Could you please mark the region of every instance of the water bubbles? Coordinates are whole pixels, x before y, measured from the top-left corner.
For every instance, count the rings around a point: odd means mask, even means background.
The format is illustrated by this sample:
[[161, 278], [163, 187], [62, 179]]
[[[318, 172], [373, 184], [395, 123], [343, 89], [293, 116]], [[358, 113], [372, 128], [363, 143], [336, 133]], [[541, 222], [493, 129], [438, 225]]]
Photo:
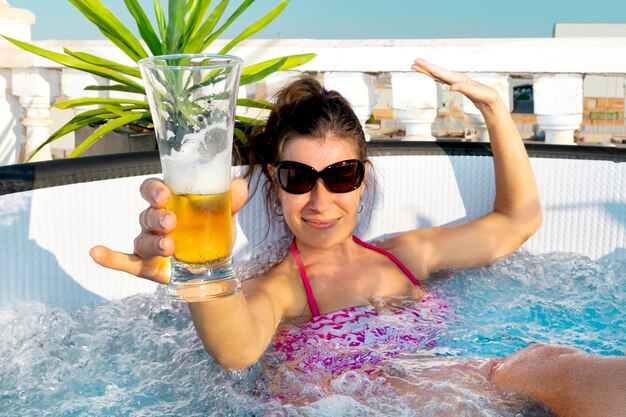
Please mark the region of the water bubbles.
[[[616, 335], [626, 333], [626, 325], [617, 318], [623, 316], [625, 306], [622, 292], [614, 290], [626, 286], [626, 277], [623, 264], [615, 264], [609, 261], [595, 262], [584, 256], [562, 253], [551, 253], [536, 255], [521, 251], [495, 262], [491, 267], [458, 274], [448, 280], [433, 281], [433, 291], [460, 295], [453, 304], [459, 313], [458, 318], [451, 326], [452, 346], [465, 354], [487, 356], [508, 354], [533, 342], [557, 343], [578, 347], [593, 353], [605, 354], [624, 353], [624, 348]], [[477, 343], [481, 338], [489, 343]]]
[[[119, 302], [70, 311], [39, 303], [17, 303], [0, 309], [0, 415], [129, 415], [336, 416], [433, 416], [456, 415], [479, 416], [550, 416], [541, 406], [498, 392], [479, 371], [486, 357], [505, 355], [533, 342], [550, 342], [579, 347], [596, 354], [625, 354], [622, 337], [626, 332], [623, 291], [616, 290], [626, 287], [626, 262], [615, 260], [594, 261], [572, 254], [533, 255], [521, 252], [496, 262], [493, 266], [427, 282], [428, 289], [451, 305], [447, 321], [447, 345], [398, 357], [374, 369], [349, 371], [303, 384], [299, 372], [270, 351], [256, 366], [236, 372], [224, 370], [206, 353], [196, 335], [186, 305], [169, 301], [162, 287], [155, 294], [132, 297]], [[259, 258], [237, 266], [245, 279], [259, 274], [283, 257], [290, 241], [286, 240], [260, 252]]]

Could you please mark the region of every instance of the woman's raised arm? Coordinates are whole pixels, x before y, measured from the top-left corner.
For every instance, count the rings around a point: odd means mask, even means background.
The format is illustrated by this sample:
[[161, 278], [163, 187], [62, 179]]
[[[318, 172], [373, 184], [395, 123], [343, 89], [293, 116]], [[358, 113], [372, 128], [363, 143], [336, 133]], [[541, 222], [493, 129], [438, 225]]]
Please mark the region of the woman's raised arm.
[[492, 212], [478, 219], [457, 226], [426, 229], [409, 232], [391, 240], [388, 245], [424, 278], [430, 273], [440, 270], [483, 266], [515, 250], [537, 230], [543, 220], [536, 181], [523, 142], [508, 110], [494, 89], [470, 79], [464, 74], [447, 70], [418, 59], [411, 68], [426, 74], [439, 81], [450, 85], [450, 90], [460, 92], [473, 102], [483, 115], [488, 129], [494, 164], [496, 195]]

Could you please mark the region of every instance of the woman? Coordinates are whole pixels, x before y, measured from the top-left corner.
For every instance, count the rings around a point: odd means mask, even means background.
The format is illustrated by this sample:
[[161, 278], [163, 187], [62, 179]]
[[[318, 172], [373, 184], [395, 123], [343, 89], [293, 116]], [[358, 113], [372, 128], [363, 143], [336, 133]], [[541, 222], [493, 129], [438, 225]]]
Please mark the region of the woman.
[[[515, 125], [496, 91], [459, 73], [444, 70], [422, 60], [416, 60], [413, 69], [427, 74], [469, 98], [483, 114], [489, 131], [496, 178], [496, 196], [492, 213], [461, 225], [414, 230], [396, 235], [373, 246], [353, 236], [368, 175], [365, 138], [358, 120], [345, 100], [337, 92], [327, 92], [314, 80], [297, 81], [281, 91], [263, 134], [254, 140], [253, 161], [259, 163], [271, 186], [269, 192], [270, 206], [281, 215], [294, 236], [289, 255], [262, 276], [245, 282], [243, 293], [209, 301], [189, 304], [196, 330], [206, 349], [222, 366], [234, 369], [246, 367], [256, 362], [275, 338], [275, 347], [290, 352], [291, 334], [275, 333], [282, 321], [332, 320], [333, 312], [354, 313], [359, 306], [371, 304], [374, 299], [392, 297], [422, 298], [425, 293], [420, 284], [438, 271], [483, 266], [514, 251], [538, 229], [542, 216], [537, 188], [527, 154]], [[142, 231], [135, 241], [133, 255], [115, 252], [103, 247], [92, 248], [91, 255], [101, 265], [162, 283], [169, 281], [169, 257], [173, 252], [173, 241], [169, 235], [175, 226], [175, 215], [165, 209], [170, 192], [159, 180], [148, 180], [141, 187], [142, 196], [152, 205], [140, 217]], [[530, 353], [492, 362], [486, 370], [494, 382], [509, 390], [531, 395], [545, 402], [557, 412], [562, 412], [561, 401], [550, 386], [533, 391], [521, 383], [524, 374], [515, 378], [509, 376], [545, 357], [552, 347], [536, 346], [525, 350]], [[232, 184], [233, 213], [237, 212], [248, 198], [244, 180], [234, 180]], [[375, 366], [381, 358], [360, 358], [349, 363], [348, 367]]]

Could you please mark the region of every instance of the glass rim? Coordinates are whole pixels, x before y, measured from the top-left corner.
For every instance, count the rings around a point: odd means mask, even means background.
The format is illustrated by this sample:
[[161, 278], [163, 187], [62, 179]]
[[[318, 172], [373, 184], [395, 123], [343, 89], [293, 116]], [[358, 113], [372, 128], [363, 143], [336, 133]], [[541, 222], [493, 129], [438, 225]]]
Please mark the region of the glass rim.
[[[191, 53], [189, 54], [179, 54], [157, 55], [145, 58], [138, 61], [138, 65], [147, 68], [170, 69], [210, 69], [218, 67], [231, 65], [234, 63], [243, 63], [243, 59], [237, 56], [222, 54], [196, 53]], [[155, 62], [171, 60], [173, 59], [220, 59], [227, 62], [213, 65], [209, 64], [203, 65], [174, 65], [170, 64], [158, 65]]]

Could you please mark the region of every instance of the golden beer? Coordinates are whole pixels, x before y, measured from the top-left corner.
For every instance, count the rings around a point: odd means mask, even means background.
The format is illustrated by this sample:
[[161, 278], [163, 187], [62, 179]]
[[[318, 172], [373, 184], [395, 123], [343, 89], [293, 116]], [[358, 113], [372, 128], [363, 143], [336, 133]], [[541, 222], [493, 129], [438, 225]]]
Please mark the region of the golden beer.
[[231, 255], [232, 245], [231, 212], [231, 198], [230, 191], [217, 194], [173, 194], [168, 205], [168, 209], [174, 212], [177, 217], [176, 227], [172, 235], [175, 246], [175, 258], [186, 263], [208, 263], [220, 261]]

